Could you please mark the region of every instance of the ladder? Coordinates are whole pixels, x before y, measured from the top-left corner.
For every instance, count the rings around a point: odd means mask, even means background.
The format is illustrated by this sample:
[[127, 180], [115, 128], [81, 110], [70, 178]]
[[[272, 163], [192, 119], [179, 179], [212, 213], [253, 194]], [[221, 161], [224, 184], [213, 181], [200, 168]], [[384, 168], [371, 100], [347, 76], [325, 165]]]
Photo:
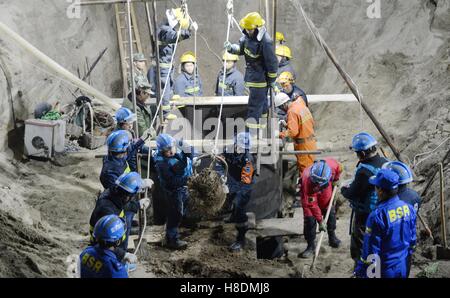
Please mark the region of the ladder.
[[[122, 77], [123, 83], [123, 88], [124, 98], [129, 94], [128, 85], [128, 78], [131, 77], [130, 70], [131, 69], [130, 65], [129, 48], [128, 31], [126, 3], [116, 3], [115, 7], [116, 25], [117, 29], [119, 50], [121, 62]], [[138, 25], [133, 3], [131, 3], [130, 6], [131, 21], [131, 25], [133, 44], [133, 53], [143, 53]]]

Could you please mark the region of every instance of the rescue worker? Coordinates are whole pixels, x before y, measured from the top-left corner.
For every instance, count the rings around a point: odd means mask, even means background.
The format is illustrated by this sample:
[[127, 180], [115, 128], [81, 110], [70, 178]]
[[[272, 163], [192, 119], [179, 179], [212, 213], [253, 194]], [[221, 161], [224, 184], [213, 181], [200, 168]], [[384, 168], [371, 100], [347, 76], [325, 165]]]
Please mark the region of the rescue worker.
[[176, 79], [174, 85], [174, 94], [181, 97], [202, 96], [203, 94], [202, 82], [200, 77], [196, 68], [196, 58], [194, 53], [190, 51], [183, 53], [180, 59], [181, 67], [181, 73]]
[[127, 266], [121, 263], [114, 251], [123, 241], [126, 236], [126, 232], [127, 228], [124, 220], [116, 215], [106, 215], [98, 220], [94, 228], [93, 235], [97, 244], [87, 247], [80, 255], [80, 278], [128, 278]]
[[[146, 73], [147, 75], [146, 62], [147, 60], [142, 53], [135, 53], [133, 56], [134, 72], [134, 76], [135, 86], [137, 86], [141, 84], [141, 83], [145, 83], [150, 85]], [[130, 91], [132, 89], [131, 82], [131, 78], [130, 76], [128, 80], [128, 85]]]
[[241, 19], [239, 24], [243, 29], [244, 36], [239, 40], [239, 44], [232, 44], [226, 40], [224, 45], [227, 51], [233, 54], [245, 56], [246, 63], [245, 82], [245, 86], [249, 88], [249, 96], [246, 123], [247, 130], [252, 129], [262, 128], [266, 125], [255, 124], [255, 121], [260, 123], [260, 118], [267, 118], [268, 108], [268, 87], [275, 88], [275, 81], [277, 76], [278, 66], [278, 62], [275, 54], [272, 40], [267, 32], [264, 19], [256, 12], [251, 12]]
[[306, 93], [300, 88], [295, 84], [295, 81], [293, 76], [292, 73], [288, 72], [282, 72], [277, 79], [277, 83], [279, 83], [281, 88], [281, 91], [289, 96], [291, 100], [293, 100], [299, 96], [301, 96], [307, 107], [308, 105], [308, 99]]
[[[151, 93], [151, 87], [148, 83], [142, 82], [136, 87], [135, 94], [136, 92], [136, 101], [137, 113], [136, 115], [138, 127], [138, 137], [143, 137], [145, 138], [144, 134], [149, 132], [153, 117], [152, 112], [150, 108], [145, 101], [150, 97]], [[134, 111], [133, 101], [132, 97], [132, 93], [130, 92], [127, 97], [123, 102], [122, 107], [128, 108], [130, 111]]]
[[188, 201], [187, 179], [192, 175], [192, 166], [193, 150], [183, 141], [177, 141], [171, 136], [167, 134], [161, 134], [156, 138], [157, 150], [154, 156], [155, 165], [162, 190], [168, 204], [168, 210], [166, 226], [166, 244], [169, 249], [183, 249], [187, 247], [187, 242], [180, 240], [178, 230], [183, 217], [186, 213], [186, 209]]
[[290, 61], [292, 58], [292, 53], [290, 49], [290, 48], [285, 45], [278, 45], [275, 51], [279, 65], [278, 63], [278, 71], [277, 73], [278, 77], [281, 73], [286, 72], [288, 72], [292, 74], [294, 80], [296, 79], [296, 75], [295, 71], [290, 63]]
[[384, 164], [382, 168], [386, 168], [391, 170], [395, 172], [399, 176], [399, 180], [398, 195], [401, 200], [409, 204], [414, 207], [414, 211], [415, 210], [417, 214], [421, 205], [422, 201], [419, 194], [414, 190], [408, 187], [408, 184], [413, 181], [413, 175], [411, 169], [405, 164], [401, 162], [397, 161], [391, 161]]
[[350, 250], [352, 259], [356, 262], [360, 259], [362, 251], [363, 240], [366, 222], [370, 212], [374, 210], [378, 200], [377, 194], [374, 188], [368, 181], [370, 177], [377, 174], [382, 165], [388, 161], [377, 153], [377, 141], [373, 136], [365, 132], [356, 134], [353, 138], [350, 149], [354, 151], [359, 159], [354, 177], [351, 184], [341, 187], [341, 192], [344, 197], [349, 200], [352, 210], [351, 223], [350, 221], [351, 241]]
[[285, 37], [283, 33], [281, 32], [276, 32], [275, 37], [276, 46], [277, 45], [281, 45], [285, 43], [286, 43]]
[[231, 153], [225, 152], [223, 156], [228, 165], [227, 185], [229, 190], [227, 199], [234, 202], [234, 206], [232, 216], [230, 221], [235, 222], [237, 233], [235, 242], [230, 247], [230, 251], [237, 252], [245, 247], [245, 236], [248, 229], [248, 217], [246, 213], [246, 207], [250, 200], [252, 188], [255, 183], [254, 159], [250, 153], [251, 145], [251, 137], [249, 132], [242, 132], [235, 136], [234, 149]]
[[304, 235], [307, 242], [307, 249], [298, 255], [302, 258], [308, 258], [314, 255], [316, 247], [315, 245], [316, 231], [316, 222], [319, 226], [319, 231], [328, 232], [329, 245], [334, 248], [338, 248], [341, 242], [336, 236], [335, 232], [336, 228], [336, 217], [335, 208], [331, 207], [329, 215], [328, 222], [323, 221], [330, 203], [333, 191], [333, 187], [336, 187], [343, 169], [341, 164], [331, 157], [323, 160], [315, 161], [313, 165], [305, 169], [302, 175], [301, 200], [304, 216]]
[[236, 64], [239, 59], [238, 55], [235, 55], [225, 52], [222, 58], [226, 65], [225, 86], [223, 83], [223, 67], [220, 71], [218, 75], [216, 84], [215, 93], [216, 96], [222, 96], [222, 88], [225, 96], [242, 96], [246, 95], [246, 92], [244, 82], [244, 78], [241, 72], [237, 69]]
[[[90, 218], [90, 223], [91, 245], [96, 245], [95, 238], [93, 234], [94, 228], [99, 219], [107, 215], [116, 215], [129, 222], [129, 220], [125, 218], [125, 211], [129, 211], [136, 215], [139, 208], [146, 209], [149, 205], [151, 201], [147, 198], [137, 201], [133, 200], [137, 193], [141, 192], [146, 188], [151, 188], [154, 182], [149, 179], [142, 180], [139, 173], [133, 172], [122, 174], [116, 181], [115, 186], [107, 189], [101, 193], [96, 202], [96, 204]], [[126, 232], [126, 236], [124, 240], [114, 251], [121, 262], [127, 261], [132, 264], [136, 264], [136, 256], [131, 254], [127, 253], [128, 243], [128, 238], [131, 228], [129, 227]]]
[[[282, 139], [289, 137], [294, 141], [294, 150], [301, 150], [312, 151], [317, 150], [317, 147], [314, 132], [314, 120], [310, 111], [300, 96], [299, 96], [293, 101], [291, 101], [288, 95], [284, 93], [280, 93], [276, 95], [275, 102], [275, 107], [279, 107], [283, 111], [287, 113], [287, 130], [280, 133], [279, 137]], [[299, 177], [301, 177], [304, 170], [314, 163], [314, 155], [296, 155], [297, 161], [297, 165], [299, 172]]]
[[[165, 119], [170, 120], [174, 120], [178, 117], [170, 112], [170, 100], [173, 96], [173, 78], [174, 66], [169, 73], [171, 63], [179, 30], [181, 30], [179, 38], [179, 42], [191, 38], [191, 30], [198, 30], [198, 25], [194, 22], [190, 22], [189, 15], [185, 14], [185, 9], [179, 8], [165, 10], [167, 19], [157, 30], [157, 37], [160, 43], [159, 48], [159, 62], [161, 86], [161, 92], [163, 92], [166, 84], [168, 84], [162, 98], [161, 108]], [[156, 68], [152, 67], [148, 73], [148, 79], [154, 87], [154, 92], [157, 92], [156, 83]], [[157, 94], [158, 100], [161, 98], [161, 94]]]
[[[416, 213], [412, 206], [400, 200], [397, 194], [399, 177], [396, 173], [388, 169], [381, 169], [377, 174], [369, 179], [369, 183], [374, 186], [377, 192], [379, 200], [378, 204], [375, 210], [371, 212], [368, 218], [364, 238], [363, 252], [355, 270], [355, 276], [360, 277], [402, 278], [407, 278], [410, 270], [410, 262], [416, 246]], [[376, 267], [375, 272], [379, 271], [379, 275], [370, 272], [373, 266]]]

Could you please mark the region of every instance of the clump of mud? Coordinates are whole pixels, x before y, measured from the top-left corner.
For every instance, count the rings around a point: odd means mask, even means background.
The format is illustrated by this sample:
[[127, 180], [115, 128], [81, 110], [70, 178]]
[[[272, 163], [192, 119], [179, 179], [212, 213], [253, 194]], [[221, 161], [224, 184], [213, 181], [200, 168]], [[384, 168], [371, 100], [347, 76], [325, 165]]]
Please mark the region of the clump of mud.
[[188, 216], [193, 219], [204, 220], [214, 217], [222, 207], [224, 204], [226, 199], [226, 195], [223, 190], [221, 178], [217, 172], [209, 168], [205, 168], [197, 175], [191, 177], [188, 182], [188, 187], [190, 198], [188, 208], [189, 212]]

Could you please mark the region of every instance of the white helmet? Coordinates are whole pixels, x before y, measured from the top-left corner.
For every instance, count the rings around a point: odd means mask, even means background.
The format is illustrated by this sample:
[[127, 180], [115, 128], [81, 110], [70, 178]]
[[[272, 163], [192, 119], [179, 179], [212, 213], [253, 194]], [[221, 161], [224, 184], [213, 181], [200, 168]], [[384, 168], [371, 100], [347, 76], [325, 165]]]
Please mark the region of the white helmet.
[[290, 97], [285, 93], [281, 92], [276, 95], [274, 103], [275, 103], [275, 107], [278, 107], [289, 101], [290, 101]]

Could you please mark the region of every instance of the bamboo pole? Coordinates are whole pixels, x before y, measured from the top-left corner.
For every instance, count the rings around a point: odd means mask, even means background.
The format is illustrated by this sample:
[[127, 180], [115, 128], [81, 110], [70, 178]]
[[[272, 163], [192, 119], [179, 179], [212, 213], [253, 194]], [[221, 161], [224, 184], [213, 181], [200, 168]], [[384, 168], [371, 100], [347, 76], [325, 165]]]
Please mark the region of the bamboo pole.
[[37, 59], [43, 63], [52, 70], [84, 91], [102, 102], [115, 110], [121, 107], [119, 105], [114, 103], [111, 98], [105, 95], [99, 91], [77, 77], [46, 55], [31, 44], [4, 24], [5, 23], [0, 22], [0, 35], [5, 35], [9, 37], [17, 43], [24, 50], [32, 55]]

